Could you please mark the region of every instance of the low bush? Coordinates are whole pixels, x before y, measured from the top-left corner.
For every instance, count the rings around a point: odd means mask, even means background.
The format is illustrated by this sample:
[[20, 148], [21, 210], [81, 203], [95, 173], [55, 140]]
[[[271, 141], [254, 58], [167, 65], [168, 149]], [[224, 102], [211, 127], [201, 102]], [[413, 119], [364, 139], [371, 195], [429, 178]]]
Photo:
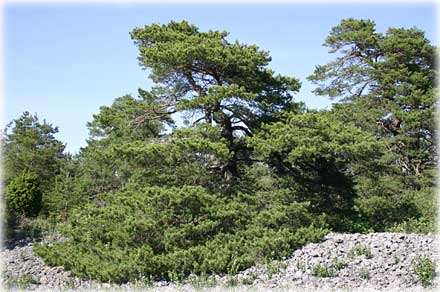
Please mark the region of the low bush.
[[23, 214], [27, 216], [33, 216], [37, 215], [41, 208], [42, 198], [42, 192], [40, 188], [40, 182], [39, 177], [35, 174], [26, 172], [16, 177], [8, 184], [6, 192], [6, 202], [8, 209], [12, 210], [20, 214]]
[[74, 211], [63, 231], [68, 240], [50, 245], [35, 246], [35, 251], [44, 258], [47, 263], [54, 265], [61, 265], [82, 277], [120, 283], [144, 277], [157, 279], [180, 280], [192, 273], [206, 275], [214, 273], [223, 273], [234, 274], [255, 264], [270, 259], [278, 259], [290, 255], [293, 249], [297, 248], [308, 242], [320, 240], [328, 231], [321, 222], [309, 214], [305, 203], [295, 203], [288, 206], [282, 206], [275, 201], [262, 212], [261, 203], [249, 196], [242, 194], [226, 197], [209, 193], [204, 188], [187, 186], [182, 188], [147, 187], [140, 191], [128, 190], [109, 197], [104, 206], [99, 207], [91, 204]]
[[396, 232], [419, 233], [424, 233], [435, 232], [435, 219], [436, 215], [435, 194], [435, 190], [429, 186], [420, 190], [403, 190], [405, 191], [394, 190], [399, 195], [377, 195], [366, 197], [360, 197], [355, 200], [356, 207], [359, 211], [360, 219], [370, 232]]
[[423, 234], [435, 232], [435, 222], [433, 219], [423, 218], [411, 218], [401, 223], [397, 224], [396, 224], [388, 229], [387, 231], [391, 232], [408, 233], [421, 233]]

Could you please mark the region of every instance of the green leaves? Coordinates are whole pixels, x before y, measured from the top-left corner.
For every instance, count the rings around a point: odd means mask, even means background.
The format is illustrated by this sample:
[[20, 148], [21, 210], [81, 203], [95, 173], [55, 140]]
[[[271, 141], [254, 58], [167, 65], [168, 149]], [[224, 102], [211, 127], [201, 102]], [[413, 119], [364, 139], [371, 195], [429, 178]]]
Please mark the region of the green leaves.
[[130, 141], [137, 140], [141, 140], [150, 137], [156, 137], [161, 132], [165, 130], [163, 122], [171, 122], [166, 115], [161, 116], [160, 109], [160, 102], [154, 101], [154, 97], [150, 93], [139, 90], [140, 98], [136, 99], [129, 95], [123, 96], [116, 99], [110, 107], [104, 105], [100, 109], [100, 113], [93, 116], [94, 120], [88, 123], [91, 137], [96, 140], [100, 139], [103, 144], [102, 138], [108, 139], [107, 144], [116, 140]]
[[286, 123], [279, 122], [266, 126], [248, 142], [254, 147], [256, 153], [273, 167], [283, 183], [291, 189], [293, 201], [310, 201], [312, 210], [318, 214], [327, 214], [330, 226], [336, 229], [343, 229], [342, 218], [352, 217], [354, 212], [353, 205], [357, 195], [354, 189], [356, 176], [360, 170], [364, 172], [362, 165], [379, 157], [385, 149], [383, 144], [379, 142], [371, 135], [350, 124], [345, 124], [337, 120], [331, 112], [321, 111], [311, 111], [300, 115], [286, 114]]
[[284, 161], [294, 165], [300, 160], [307, 160], [313, 163], [314, 160], [321, 158], [346, 163], [352, 160], [365, 158], [374, 156], [381, 150], [381, 146], [374, 137], [364, 132], [349, 124], [342, 123], [333, 118], [329, 112], [322, 111], [320, 112], [310, 112], [300, 115], [289, 114], [285, 124], [280, 122], [267, 126], [255, 137], [250, 142], [263, 157], [269, 157], [276, 153], [283, 155]]
[[[354, 44], [358, 49], [365, 50], [373, 50], [377, 44], [380, 38], [375, 32], [375, 23], [370, 20], [359, 20], [351, 18], [341, 20], [340, 26], [333, 27], [329, 35], [325, 41], [324, 45], [329, 47], [332, 49], [329, 53], [333, 53], [347, 46]], [[345, 53], [346, 51], [342, 51]]]
[[51, 125], [45, 122], [41, 123], [36, 115], [32, 116], [29, 112], [25, 112], [18, 118], [9, 123], [5, 131], [4, 144], [4, 156], [5, 178], [7, 182], [26, 171], [31, 171], [37, 174], [41, 179], [44, 187], [48, 187], [52, 178], [58, 173], [60, 165], [64, 157], [63, 151], [65, 147], [61, 142], [55, 139], [54, 135], [58, 132], [58, 128]]
[[[422, 215], [415, 198], [419, 195], [432, 193], [433, 179], [432, 170], [437, 159], [436, 154], [434, 119], [434, 82], [436, 74], [434, 63], [435, 47], [430, 44], [423, 32], [415, 28], [389, 28], [384, 34], [375, 32], [375, 24], [368, 20], [346, 19], [332, 29], [325, 44], [331, 48], [330, 53], [338, 53], [335, 60], [317, 68], [309, 78], [319, 86], [315, 92], [320, 95], [327, 95], [331, 98], [340, 99], [343, 103], [334, 106], [333, 113], [343, 122], [353, 124], [375, 136], [387, 149], [369, 163], [352, 163], [351, 168], [357, 173], [355, 190], [359, 197], [354, 204], [360, 215], [359, 222], [363, 222], [379, 231], [401, 222], [407, 222], [430, 220], [432, 215]], [[409, 198], [408, 193], [419, 194]]]
[[266, 67], [270, 61], [269, 52], [261, 51], [256, 45], [247, 45], [237, 42], [231, 43], [226, 38], [228, 34], [222, 31], [199, 32], [198, 28], [185, 21], [173, 22], [165, 25], [153, 24], [132, 30], [131, 37], [139, 48], [139, 61], [145, 69], [151, 69], [151, 77], [155, 85], [153, 93], [173, 111], [184, 111], [195, 117], [195, 123], [203, 121], [208, 124], [217, 124], [222, 128], [218, 135], [227, 141], [230, 159], [221, 166], [224, 177], [229, 181], [238, 179], [241, 175], [240, 159], [250, 160], [250, 149], [245, 146], [242, 136], [251, 136], [263, 122], [271, 122], [278, 119], [283, 110], [288, 110], [295, 107], [292, 98], [292, 93], [299, 90], [300, 84], [298, 79], [277, 75]]
[[333, 28], [325, 43], [332, 48], [331, 54], [337, 52], [342, 55], [326, 65], [318, 66], [314, 72], [309, 78], [319, 86], [315, 92], [320, 95], [327, 95], [331, 98], [337, 98], [345, 102], [350, 102], [350, 110], [356, 112], [358, 108], [363, 111], [363, 115], [357, 114], [355, 118], [362, 127], [379, 135], [388, 143], [391, 150], [400, 156], [398, 163], [404, 173], [418, 176], [433, 166], [435, 149], [433, 138], [435, 134], [433, 125], [434, 95], [433, 91], [435, 78], [434, 61], [435, 49], [425, 37], [423, 32], [414, 28], [409, 29], [399, 28], [389, 28], [385, 34], [376, 33], [373, 21], [348, 19], [342, 21], [339, 25]]
[[[219, 273], [226, 272], [235, 273], [267, 258], [278, 258], [288, 255], [293, 247], [297, 247], [311, 240], [316, 240], [325, 235], [327, 229], [313, 226], [316, 222], [307, 210], [307, 204], [293, 204], [285, 208], [277, 202], [270, 202], [272, 206], [259, 215], [254, 200], [249, 196], [239, 196], [226, 198], [220, 194], [210, 193], [200, 187], [185, 186], [178, 188], [155, 187], [129, 189], [107, 198], [105, 206], [99, 207], [91, 204], [75, 210], [64, 230], [67, 239], [61, 243], [36, 247], [36, 251], [52, 264], [62, 265], [72, 270], [77, 275], [106, 281], [123, 282], [136, 279], [141, 275], [147, 278], [177, 277], [181, 279], [190, 273]], [[296, 231], [311, 235], [297, 239]], [[264, 222], [264, 216], [275, 218], [270, 222]]]
[[246, 76], [258, 66], [266, 66], [270, 60], [267, 52], [261, 51], [255, 46], [248, 46], [237, 42], [232, 44], [226, 40], [227, 32], [223, 31], [217, 31], [199, 32], [198, 28], [185, 21], [177, 22], [171, 22], [166, 25], [153, 24], [140, 28], [134, 29], [131, 33], [131, 37], [139, 47], [140, 53], [139, 60], [145, 68], [152, 68], [152, 78], [154, 82], [163, 83], [172, 82], [171, 75], [175, 74], [177, 78], [185, 78], [190, 74], [205, 74], [207, 78], [213, 78], [218, 83], [224, 81], [234, 73]]
[[8, 184], [6, 192], [6, 202], [8, 209], [27, 216], [34, 216], [38, 214], [41, 208], [42, 193], [40, 183], [41, 185], [40, 178], [36, 174], [32, 173], [24, 173], [18, 176], [17, 176]]

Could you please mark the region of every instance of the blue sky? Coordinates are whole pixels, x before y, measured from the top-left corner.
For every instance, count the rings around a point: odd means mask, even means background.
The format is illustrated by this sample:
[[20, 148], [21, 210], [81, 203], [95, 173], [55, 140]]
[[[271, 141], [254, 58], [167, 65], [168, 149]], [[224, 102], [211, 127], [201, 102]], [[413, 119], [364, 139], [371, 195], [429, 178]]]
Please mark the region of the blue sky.
[[128, 34], [135, 27], [140, 27], [153, 22], [166, 23], [171, 20], [186, 20], [198, 26], [201, 30], [216, 29], [230, 31], [230, 41], [237, 39], [242, 42], [255, 44], [271, 52], [273, 61], [269, 66], [278, 73], [299, 78], [304, 84], [296, 99], [304, 101], [309, 108], [323, 108], [331, 106], [331, 101], [322, 97], [316, 97], [310, 90], [314, 88], [305, 78], [312, 73], [315, 65], [323, 64], [333, 58], [322, 45], [332, 26], [337, 25], [341, 19], [350, 17], [371, 19], [375, 21], [379, 32], [383, 32], [389, 27], [416, 27], [425, 31], [427, 37], [436, 45], [435, 10], [432, 4], [412, 5], [365, 5], [325, 5], [321, 4], [307, 5], [292, 4], [288, 5], [205, 5], [93, 5], [43, 5], [9, 4], [4, 7], [5, 25], [4, 39], [5, 61], [5, 96], [4, 123], [16, 118], [26, 109], [60, 128], [57, 138], [66, 143], [68, 152], [76, 152], [85, 145], [88, 134], [86, 124], [102, 105], [110, 105], [115, 98], [127, 94], [136, 95], [138, 87], [148, 89], [151, 84], [148, 79], [148, 73], [138, 66], [137, 50]]

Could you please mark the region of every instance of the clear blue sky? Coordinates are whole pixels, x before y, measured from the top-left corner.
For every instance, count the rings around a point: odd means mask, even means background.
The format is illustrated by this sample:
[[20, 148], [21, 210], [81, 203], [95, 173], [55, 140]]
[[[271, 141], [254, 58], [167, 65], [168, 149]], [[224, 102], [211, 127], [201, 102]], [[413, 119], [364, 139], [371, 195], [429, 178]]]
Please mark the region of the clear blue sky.
[[322, 44], [332, 26], [337, 25], [341, 19], [350, 17], [371, 19], [375, 21], [379, 32], [383, 32], [389, 27], [417, 27], [425, 31], [428, 38], [435, 44], [435, 10], [432, 4], [414, 5], [325, 5], [321, 4], [307, 5], [249, 5], [235, 6], [170, 5], [166, 6], [150, 5], [17, 5], [8, 4], [5, 8], [5, 110], [4, 123], [16, 118], [26, 109], [60, 128], [57, 138], [66, 143], [68, 152], [76, 152], [83, 146], [88, 135], [86, 124], [99, 109], [100, 105], [110, 105], [115, 98], [127, 94], [136, 95], [138, 87], [148, 89], [151, 84], [148, 80], [148, 74], [138, 66], [137, 51], [129, 36], [131, 29], [155, 22], [166, 23], [171, 20], [187, 20], [195, 24], [202, 30], [215, 29], [230, 31], [230, 40], [238, 39], [242, 42], [255, 44], [271, 52], [273, 60], [270, 67], [279, 73], [300, 78], [303, 86], [296, 99], [305, 101], [308, 108], [323, 108], [331, 106], [331, 102], [325, 98], [317, 97], [311, 93], [312, 86], [304, 78], [312, 73], [315, 65], [323, 64], [332, 58]]

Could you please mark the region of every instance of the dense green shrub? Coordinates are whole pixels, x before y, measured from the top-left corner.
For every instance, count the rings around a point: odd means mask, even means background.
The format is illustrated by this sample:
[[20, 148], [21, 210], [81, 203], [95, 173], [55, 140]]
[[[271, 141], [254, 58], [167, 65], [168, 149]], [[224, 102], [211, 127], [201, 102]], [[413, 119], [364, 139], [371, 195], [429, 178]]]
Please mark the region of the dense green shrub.
[[434, 221], [435, 223], [435, 193], [433, 188], [427, 188], [417, 191], [402, 191], [398, 192], [394, 195], [376, 195], [368, 197], [362, 197], [357, 199], [355, 203], [357, 209], [363, 222], [373, 230], [378, 231], [407, 232], [426, 233], [435, 231]]
[[435, 232], [435, 222], [434, 220], [429, 218], [422, 217], [420, 218], [411, 218], [407, 219], [404, 221], [389, 228], [388, 229], [389, 232], [410, 233], [430, 233]]
[[86, 204], [90, 200], [89, 195], [91, 185], [85, 176], [80, 175], [80, 172], [76, 162], [72, 160], [66, 162], [64, 166], [60, 170], [60, 174], [55, 176], [51, 187], [49, 190], [43, 193], [43, 203], [42, 212], [46, 217], [59, 222], [65, 222], [69, 216], [74, 207]]
[[64, 231], [68, 240], [48, 246], [35, 247], [37, 253], [44, 257], [47, 262], [54, 265], [62, 265], [76, 274], [83, 277], [115, 282], [123, 282], [141, 277], [154, 278], [181, 279], [189, 274], [235, 273], [264, 260], [289, 256], [292, 250], [308, 242], [320, 240], [327, 232], [322, 222], [311, 216], [307, 209], [308, 205], [303, 203], [295, 203], [285, 206], [279, 205], [276, 200], [263, 211], [259, 210], [262, 204], [252, 196], [242, 194], [226, 197], [209, 193], [204, 188], [187, 186], [180, 188], [147, 187], [137, 191], [128, 189], [109, 197], [104, 206], [100, 207], [90, 204], [74, 211]]
[[39, 178], [36, 174], [30, 173], [24, 173], [14, 178], [8, 185], [6, 192], [6, 202], [9, 209], [21, 214], [25, 214], [27, 216], [33, 216], [37, 215], [41, 208], [42, 193], [40, 187], [40, 182]]

